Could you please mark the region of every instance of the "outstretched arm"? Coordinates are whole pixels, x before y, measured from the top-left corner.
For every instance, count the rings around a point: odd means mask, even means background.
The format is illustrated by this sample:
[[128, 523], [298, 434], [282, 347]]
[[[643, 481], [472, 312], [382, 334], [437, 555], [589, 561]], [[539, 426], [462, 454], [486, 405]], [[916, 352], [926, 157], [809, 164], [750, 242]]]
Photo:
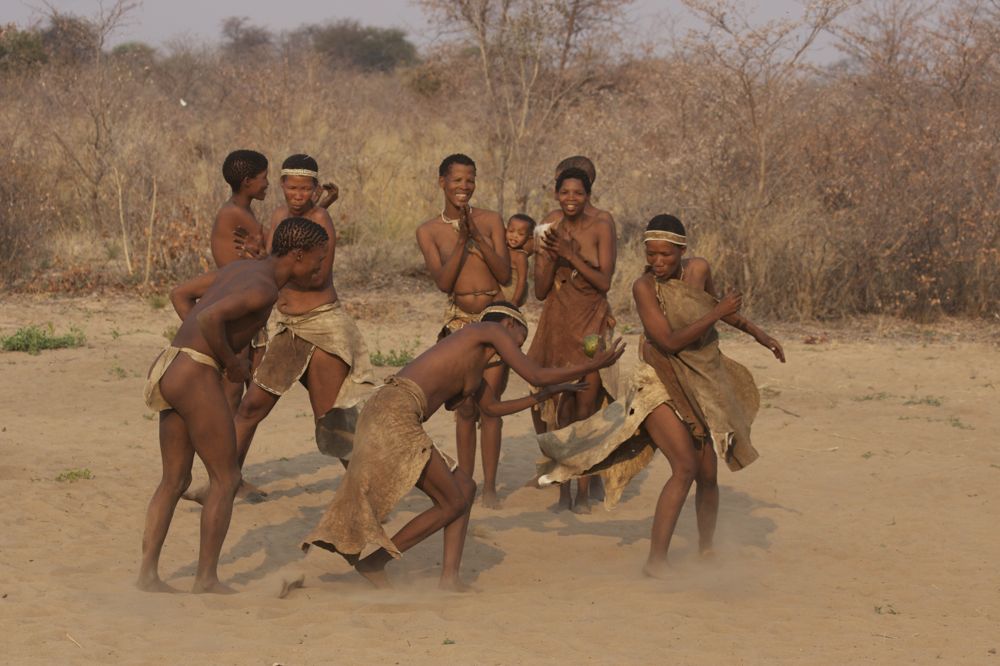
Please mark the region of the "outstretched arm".
[[633, 283], [633, 297], [647, 338], [660, 348], [670, 353], [675, 354], [696, 341], [713, 325], [719, 320], [738, 311], [743, 300], [739, 294], [729, 294], [710, 312], [688, 325], [678, 330], [673, 330], [660, 308], [656, 297], [655, 288], [650, 278], [643, 276]]
[[231, 347], [226, 332], [226, 324], [252, 313], [270, 308], [277, 301], [278, 291], [273, 285], [252, 285], [223, 297], [218, 301], [208, 306], [197, 315], [197, 321], [201, 332], [209, 347], [224, 366], [226, 375], [233, 382], [246, 381], [249, 377], [249, 364], [242, 364]]
[[547, 386], [568, 382], [615, 363], [625, 351], [625, 345], [620, 338], [616, 340], [610, 349], [598, 352], [590, 362], [559, 368], [549, 368], [540, 366], [525, 355], [514, 341], [512, 336], [500, 323], [484, 327], [487, 342], [492, 346], [511, 369], [533, 386]]
[[[769, 349], [780, 362], [785, 363], [784, 350], [778, 341], [770, 336], [762, 329], [740, 313], [734, 313], [721, 318], [724, 322], [750, 335], [760, 344]], [[717, 298], [710, 270], [706, 267], [707, 274], [705, 284], [705, 291], [711, 295]]]
[[450, 293], [454, 291], [454, 287], [467, 254], [466, 242], [468, 238], [467, 231], [460, 227], [458, 240], [451, 254], [446, 259], [442, 259], [440, 252], [430, 232], [422, 225], [417, 230], [417, 241], [425, 260], [425, 264], [437, 287], [444, 293]]
[[194, 307], [198, 301], [216, 280], [218, 273], [216, 269], [190, 279], [178, 285], [172, 289], [169, 295], [170, 300], [179, 317], [183, 321]]
[[503, 417], [531, 407], [540, 404], [554, 395], [561, 392], [577, 392], [586, 389], [588, 385], [586, 382], [568, 383], [547, 386], [535, 393], [518, 399], [503, 401], [498, 401], [494, 391], [488, 382], [483, 381], [480, 385], [476, 398], [479, 407], [483, 414], [490, 417]]

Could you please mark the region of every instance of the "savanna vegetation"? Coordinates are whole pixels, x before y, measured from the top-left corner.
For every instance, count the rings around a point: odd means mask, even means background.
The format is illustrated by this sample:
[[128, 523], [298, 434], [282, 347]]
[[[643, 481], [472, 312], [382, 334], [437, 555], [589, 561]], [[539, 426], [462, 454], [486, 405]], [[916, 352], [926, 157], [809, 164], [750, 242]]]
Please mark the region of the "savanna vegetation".
[[[54, 13], [41, 26], [3, 26], [0, 38], [0, 284], [6, 290], [74, 290], [108, 286], [152, 290], [208, 267], [208, 234], [216, 207], [229, 195], [219, 170], [224, 156], [237, 146], [262, 150], [276, 165], [291, 152], [311, 152], [343, 193], [331, 211], [340, 231], [336, 277], [342, 284], [382, 284], [423, 271], [413, 229], [440, 207], [435, 165], [449, 152], [467, 152], [479, 162], [477, 205], [540, 216], [550, 209], [554, 164], [567, 155], [584, 153], [597, 162], [596, 200], [619, 220], [620, 262], [612, 299], [620, 307], [628, 301], [628, 285], [641, 269], [639, 232], [650, 215], [671, 211], [687, 222], [694, 252], [712, 259], [719, 283], [743, 290], [755, 316], [814, 319], [880, 312], [927, 321], [941, 315], [996, 318], [1000, 272], [1000, 0], [812, 0], [801, 18], [761, 23], [752, 21], [735, 1], [686, 0], [690, 30], [649, 43], [636, 37], [625, 0], [421, 0], [430, 24], [441, 36], [419, 52], [403, 32], [346, 21], [315, 23], [281, 35], [241, 17], [225, 21], [217, 44], [110, 44], [133, 5], [122, 0], [90, 18]], [[817, 39], [831, 36], [841, 55], [834, 63], [817, 64], [812, 55]], [[281, 195], [274, 186], [264, 211]]]

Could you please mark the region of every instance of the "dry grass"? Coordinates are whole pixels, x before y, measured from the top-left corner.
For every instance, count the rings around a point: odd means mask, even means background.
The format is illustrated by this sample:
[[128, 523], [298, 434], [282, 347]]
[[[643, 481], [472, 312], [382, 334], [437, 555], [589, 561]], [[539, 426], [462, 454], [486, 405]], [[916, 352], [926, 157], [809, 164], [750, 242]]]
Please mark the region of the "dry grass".
[[[540, 216], [554, 205], [549, 192], [554, 164], [563, 156], [583, 152], [598, 165], [597, 203], [613, 211], [619, 223], [619, 264], [611, 299], [620, 310], [628, 307], [630, 282], [642, 271], [638, 232], [652, 214], [673, 211], [688, 224], [693, 253], [710, 259], [719, 285], [740, 288], [753, 315], [810, 320], [879, 312], [928, 322], [943, 316], [995, 317], [1000, 289], [1000, 81], [997, 16], [957, 2], [901, 35], [908, 65], [889, 67], [878, 49], [881, 16], [844, 19], [845, 44], [869, 44], [867, 50], [855, 48], [848, 63], [819, 72], [797, 66], [777, 82], [749, 82], [752, 98], [740, 93], [738, 70], [706, 54], [707, 36], [678, 47], [673, 55], [608, 66], [536, 144], [538, 158], [507, 202], [523, 199], [530, 214]], [[496, 148], [487, 141], [486, 117], [476, 102], [478, 81], [444, 53], [411, 70], [369, 75], [331, 68], [307, 55], [244, 65], [216, 51], [175, 48], [148, 67], [122, 60], [95, 65], [49, 65], [0, 77], [0, 285], [9, 289], [79, 290], [108, 285], [143, 286], [147, 240], [153, 291], [208, 267], [208, 234], [215, 210], [229, 196], [219, 170], [225, 153], [240, 146], [262, 150], [276, 163], [291, 152], [310, 151], [343, 194], [332, 211], [340, 237], [335, 277], [344, 284], [389, 285], [423, 270], [413, 229], [440, 209], [435, 166], [449, 152], [464, 151], [478, 160], [481, 176], [476, 203], [492, 208], [500, 198], [495, 186]], [[974, 22], [946, 21], [952, 9], [976, 16]], [[148, 234], [154, 180], [158, 189], [151, 239]], [[257, 212], [266, 216], [281, 191], [272, 186], [271, 197]], [[115, 173], [124, 175], [119, 207]]]

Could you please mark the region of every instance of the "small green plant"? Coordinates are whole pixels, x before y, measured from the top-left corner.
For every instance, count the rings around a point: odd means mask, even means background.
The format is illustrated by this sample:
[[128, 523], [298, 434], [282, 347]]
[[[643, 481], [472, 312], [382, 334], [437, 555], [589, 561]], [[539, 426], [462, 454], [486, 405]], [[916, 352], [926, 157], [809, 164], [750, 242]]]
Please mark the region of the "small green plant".
[[874, 455], [872, 451], [867, 451], [861, 455], [862, 458], [867, 459], [871, 458]]
[[950, 417], [947, 422], [950, 425], [955, 428], [963, 430], [975, 430], [974, 426], [967, 424], [962, 421], [957, 417]]
[[118, 378], [119, 379], [124, 379], [127, 375], [127, 371], [122, 367], [116, 363], [108, 370], [108, 374]]
[[149, 296], [148, 301], [150, 307], [157, 310], [162, 309], [170, 302], [167, 296], [160, 294], [153, 294]]
[[121, 338], [121, 333], [116, 329], [112, 329], [111, 332], [111, 336], [113, 340], [117, 340], [120, 336]]
[[414, 358], [414, 353], [417, 347], [417, 341], [414, 341], [412, 344], [399, 350], [392, 349], [384, 353], [380, 350], [370, 354], [370, 360], [373, 365], [378, 366], [388, 366], [399, 367], [404, 366], [411, 362]]
[[91, 471], [87, 468], [66, 470], [58, 475], [55, 480], [58, 482], [75, 482], [79, 480], [89, 480], [93, 478]]
[[85, 337], [83, 331], [71, 326], [69, 333], [62, 335], [55, 335], [53, 325], [50, 323], [45, 326], [32, 325], [19, 329], [12, 335], [0, 338], [0, 343], [4, 351], [21, 351], [37, 356], [42, 350], [53, 349], [82, 347], [85, 343]]
[[880, 400], [885, 400], [891, 397], [891, 394], [884, 392], [879, 392], [875, 393], [869, 394], [852, 398], [852, 400], [859, 402]]
[[166, 327], [162, 333], [162, 334], [165, 339], [172, 342], [177, 333], [179, 326], [175, 325]]
[[444, 645], [453, 645], [457, 643], [453, 640], [449, 638], [445, 638], [442, 643]]
[[918, 397], [914, 396], [902, 403], [905, 405], [926, 405], [938, 407], [942, 405], [942, 399], [937, 397], [931, 396]]

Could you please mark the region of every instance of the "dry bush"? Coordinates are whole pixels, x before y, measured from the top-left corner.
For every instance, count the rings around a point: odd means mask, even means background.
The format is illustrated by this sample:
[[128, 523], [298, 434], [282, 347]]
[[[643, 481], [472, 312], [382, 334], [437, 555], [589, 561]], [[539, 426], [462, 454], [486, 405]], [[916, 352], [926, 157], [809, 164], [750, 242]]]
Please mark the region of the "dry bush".
[[[641, 228], [654, 213], [673, 212], [686, 221], [692, 241], [691, 252], [709, 258], [719, 285], [743, 290], [752, 315], [819, 319], [879, 311], [925, 320], [944, 315], [996, 316], [1000, 274], [1000, 15], [994, 2], [955, 0], [932, 8], [907, 0], [873, 0], [845, 14], [840, 2], [817, 1], [803, 20], [756, 25], [718, 3], [688, 2], [707, 21], [666, 56], [641, 55], [595, 64], [586, 38], [562, 65], [557, 46], [529, 31], [525, 42], [548, 51], [523, 59], [489, 39], [478, 45], [469, 31], [448, 33], [445, 46], [414, 67], [379, 74], [333, 68], [323, 55], [273, 47], [267, 56], [250, 60], [229, 50], [174, 46], [155, 58], [110, 57], [100, 62], [58, 62], [0, 73], [0, 279], [9, 287], [81, 288], [103, 283], [142, 284], [172, 282], [208, 266], [208, 235], [216, 208], [229, 196], [219, 169], [227, 152], [240, 147], [259, 149], [276, 163], [292, 152], [309, 152], [341, 187], [342, 199], [330, 210], [340, 234], [336, 272], [339, 283], [382, 284], [423, 270], [413, 230], [441, 207], [435, 165], [449, 152], [467, 152], [480, 164], [479, 206], [518, 208], [539, 217], [554, 206], [551, 191], [555, 163], [569, 154], [585, 153], [597, 162], [596, 203], [616, 213], [621, 256], [611, 296], [617, 311], [628, 316], [631, 281], [642, 271]], [[820, 29], [835, 30], [846, 59], [825, 69], [807, 65], [802, 55]], [[529, 81], [516, 69], [527, 62], [547, 69], [548, 80], [573, 89], [554, 104], [550, 89], [515, 89]], [[576, 7], [582, 0], [523, 0], [523, 6], [550, 10]], [[491, 0], [425, 2], [443, 12], [450, 6], [491, 7]], [[276, 183], [258, 213], [265, 218], [281, 195]], [[614, 15], [623, 2], [584, 2]], [[491, 71], [480, 66], [484, 50], [493, 58]], [[515, 105], [498, 109], [483, 100]]]

